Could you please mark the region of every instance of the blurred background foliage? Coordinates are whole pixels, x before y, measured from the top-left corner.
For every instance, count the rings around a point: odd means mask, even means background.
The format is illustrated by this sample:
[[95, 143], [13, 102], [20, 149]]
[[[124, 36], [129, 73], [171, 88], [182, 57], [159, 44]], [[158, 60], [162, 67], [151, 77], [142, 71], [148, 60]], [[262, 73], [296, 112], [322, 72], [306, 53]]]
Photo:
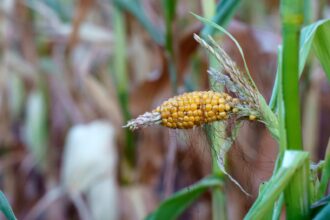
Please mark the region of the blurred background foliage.
[[[8, 199], [18, 219], [142, 219], [157, 207], [159, 202], [174, 192], [199, 180], [211, 172], [211, 159], [206, 139], [201, 131], [173, 132], [166, 128], [154, 127], [135, 133], [122, 128], [127, 120], [152, 109], [171, 96], [185, 91], [210, 89], [207, 76], [208, 58], [200, 51], [192, 36], [202, 30], [203, 26], [190, 12], [197, 14], [207, 14], [207, 5], [213, 1], [139, 0], [1, 0], [0, 8], [0, 187]], [[245, 52], [246, 60], [253, 78], [262, 94], [269, 100], [276, 72], [277, 58], [277, 46], [282, 42], [278, 7], [280, 3], [276, 0], [262, 1], [241, 1], [235, 9], [235, 18], [228, 17], [228, 29], [238, 41]], [[259, 184], [271, 176], [277, 149], [276, 144], [263, 125], [256, 123], [245, 123], [234, 146], [229, 152], [228, 165], [230, 172], [253, 196], [249, 198], [230, 182], [226, 182], [227, 208], [229, 219], [241, 219], [245, 214], [257, 196]], [[303, 73], [300, 87], [304, 144], [312, 154], [312, 158], [315, 162], [324, 157], [330, 131], [330, 88], [320, 64], [308, 56], [308, 64]], [[182, 215], [181, 219], [211, 219], [211, 193], [206, 193]], [[330, 6], [328, 0], [312, 1], [310, 21], [330, 17]], [[221, 44], [241, 67], [244, 63], [232, 42], [224, 37]]]

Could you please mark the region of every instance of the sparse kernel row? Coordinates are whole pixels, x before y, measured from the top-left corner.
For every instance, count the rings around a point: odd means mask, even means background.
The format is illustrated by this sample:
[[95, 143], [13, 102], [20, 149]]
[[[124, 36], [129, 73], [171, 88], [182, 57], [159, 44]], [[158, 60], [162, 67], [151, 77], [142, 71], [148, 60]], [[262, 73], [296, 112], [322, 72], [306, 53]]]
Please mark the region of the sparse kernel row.
[[228, 118], [228, 114], [232, 112], [236, 113], [238, 110], [234, 107], [240, 101], [236, 98], [233, 98], [229, 95], [225, 93], [221, 93], [210, 91], [200, 91], [196, 92], [186, 93], [172, 98], [166, 101], [160, 106], [153, 111], [161, 113], [162, 125], [172, 128], [191, 128], [203, 124], [219, 120], [224, 120]]

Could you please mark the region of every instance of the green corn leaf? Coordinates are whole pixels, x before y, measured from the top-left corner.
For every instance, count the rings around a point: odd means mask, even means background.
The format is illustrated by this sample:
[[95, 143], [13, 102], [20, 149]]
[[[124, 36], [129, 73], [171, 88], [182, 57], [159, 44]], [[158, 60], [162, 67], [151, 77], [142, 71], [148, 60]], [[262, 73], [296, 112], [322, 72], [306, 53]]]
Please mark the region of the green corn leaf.
[[329, 42], [330, 36], [330, 19], [326, 20], [321, 20], [317, 22], [307, 26], [302, 29], [300, 41], [300, 54], [299, 71], [300, 76], [306, 63], [306, 61], [311, 49], [313, 48], [317, 57], [323, 68], [329, 80], [330, 80], [330, 40]]
[[223, 182], [219, 178], [215, 176], [210, 176], [205, 178], [193, 185], [185, 188], [176, 193], [162, 202], [158, 208], [145, 219], [150, 220], [168, 220], [175, 219], [181, 214], [204, 192], [209, 188], [215, 187], [222, 186]]
[[279, 101], [278, 98], [279, 91], [281, 83], [280, 81], [280, 77], [282, 73], [282, 45], [279, 45], [278, 48], [277, 59], [278, 61], [276, 75], [272, 92], [272, 94], [271, 98], [269, 102], [269, 106], [273, 112], [276, 112], [277, 102]]
[[159, 44], [159, 45], [163, 45], [165, 41], [163, 33], [158, 29], [153, 24], [146, 15], [143, 8], [138, 0], [113, 0], [115, 4], [123, 10], [125, 10], [132, 14], [137, 20], [146, 30], [155, 42]]
[[311, 208], [314, 209], [316, 209], [320, 207], [324, 207], [326, 205], [330, 203], [330, 195], [328, 195], [319, 200], [314, 203]]
[[[219, 25], [224, 26], [231, 20], [234, 14], [238, 8], [239, 4], [240, 4], [241, 0], [222, 0], [217, 6], [216, 13], [212, 19], [213, 22]], [[212, 35], [215, 33], [216, 29], [213, 25], [207, 24], [202, 30], [202, 36], [205, 36]]]
[[286, 207], [286, 219], [290, 220], [301, 219], [310, 219], [311, 210], [310, 209], [311, 200], [310, 177], [310, 173], [309, 152], [301, 152], [305, 154], [308, 159], [304, 161], [303, 165], [294, 174], [284, 192], [285, 203]]
[[326, 153], [324, 164], [324, 166], [322, 172], [321, 180], [318, 192], [318, 196], [322, 197], [324, 194], [326, 192], [330, 177], [330, 138], [328, 144], [327, 148]]
[[315, 217], [320, 214], [320, 213], [323, 209], [326, 206], [330, 204], [330, 195], [328, 195], [326, 196], [312, 204], [311, 208], [312, 216]]
[[274, 206], [273, 214], [272, 216], [272, 220], [278, 220], [280, 219], [283, 206], [284, 202], [284, 194], [281, 194], [279, 198], [276, 202]]
[[283, 162], [282, 162], [281, 166], [268, 182], [262, 189], [257, 199], [247, 214], [244, 219], [246, 220], [255, 219], [264, 219], [265, 216], [270, 213], [270, 210], [273, 209], [274, 203], [284, 191], [292, 179], [297, 173], [302, 172], [302, 169], [309, 160], [309, 153], [300, 151], [286, 150], [284, 154]]
[[[312, 49], [313, 49], [327, 76], [327, 77], [330, 82], [330, 41], [327, 39], [330, 39], [330, 19], [325, 20], [321, 20], [314, 23], [303, 28], [301, 32], [300, 38], [299, 53], [299, 76], [301, 76], [309, 55]], [[272, 109], [274, 110], [278, 108], [276, 101], [273, 97], [277, 97], [278, 91], [278, 83], [275, 83], [273, 90], [272, 97], [270, 104]]]
[[318, 211], [318, 213], [313, 220], [326, 220], [330, 219], [330, 203], [328, 203], [324, 208], [323, 207], [319, 213]]
[[4, 192], [0, 191], [0, 208], [3, 213], [7, 219], [8, 220], [16, 220], [16, 218], [12, 209], [6, 197], [3, 193]]

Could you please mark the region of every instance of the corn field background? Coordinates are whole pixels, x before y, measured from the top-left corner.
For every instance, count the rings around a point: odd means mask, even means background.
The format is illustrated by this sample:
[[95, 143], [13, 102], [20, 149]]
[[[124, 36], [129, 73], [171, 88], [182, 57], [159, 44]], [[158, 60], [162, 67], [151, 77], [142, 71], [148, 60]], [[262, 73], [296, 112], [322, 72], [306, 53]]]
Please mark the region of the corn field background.
[[[147, 219], [296, 219], [330, 219], [330, 199], [328, 187], [330, 169], [330, 1], [294, 0], [243, 1], [239, 0], [204, 0], [198, 1], [178, 0], [0, 0], [0, 208], [2, 212], [0, 219], [114, 219], [132, 220]], [[213, 71], [226, 72], [226, 64], [221, 64], [205, 45], [194, 39], [195, 33], [207, 44], [212, 38], [237, 65], [242, 74], [250, 74], [257, 89], [253, 90], [260, 103], [260, 116], [251, 114], [250, 119], [242, 121], [232, 135], [232, 142], [226, 142], [225, 133], [237, 124], [223, 124], [213, 123], [189, 130], [172, 129], [158, 125], [150, 126], [133, 132], [123, 127], [128, 121], [154, 109], [172, 96], [193, 91], [223, 90], [225, 86], [216, 83], [208, 73]], [[224, 169], [219, 168], [219, 152], [226, 144], [228, 152], [222, 156]]]

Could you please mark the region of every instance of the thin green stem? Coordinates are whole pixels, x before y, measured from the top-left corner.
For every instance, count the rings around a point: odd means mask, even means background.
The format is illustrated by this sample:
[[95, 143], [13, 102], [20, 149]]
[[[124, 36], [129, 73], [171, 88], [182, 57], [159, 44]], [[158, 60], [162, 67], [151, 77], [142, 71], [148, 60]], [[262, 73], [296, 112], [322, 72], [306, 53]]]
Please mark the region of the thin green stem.
[[[223, 220], [227, 219], [226, 202], [226, 195], [224, 194], [223, 187], [219, 186], [220, 187], [213, 187], [212, 190], [212, 219], [217, 220]], [[223, 179], [222, 177], [221, 179]]]
[[[114, 75], [116, 80], [117, 90], [118, 97], [125, 121], [128, 121], [131, 117], [129, 112], [128, 101], [128, 79], [127, 72], [126, 49], [126, 32], [125, 19], [121, 11], [118, 7], [114, 7], [113, 15], [114, 27], [115, 41], [116, 41], [115, 45], [114, 62]], [[128, 160], [129, 164], [132, 165], [135, 163], [135, 151], [133, 139], [133, 133], [126, 129], [125, 132], [125, 141], [126, 139], [125, 148], [125, 155]]]
[[[220, 138], [216, 133], [217, 129], [222, 129], [219, 127], [225, 125], [215, 124], [207, 127], [209, 128], [206, 130], [212, 149], [212, 173], [217, 176], [223, 180], [225, 179], [224, 174], [220, 168], [219, 163], [218, 157], [220, 153], [224, 140]], [[226, 206], [226, 196], [224, 192], [223, 188], [217, 187], [212, 189], [212, 219], [217, 220], [223, 220], [227, 219]], [[202, 3], [204, 15], [207, 18], [213, 18], [215, 11], [215, 7], [214, 0], [203, 0]], [[210, 66], [216, 66], [217, 62], [214, 57], [210, 56], [209, 59]], [[215, 85], [210, 77], [210, 85]], [[222, 17], [224, 14], [218, 14], [214, 16], [218, 16]], [[213, 88], [212, 89], [221, 90], [224, 88]], [[219, 4], [218, 7], [219, 9]]]

